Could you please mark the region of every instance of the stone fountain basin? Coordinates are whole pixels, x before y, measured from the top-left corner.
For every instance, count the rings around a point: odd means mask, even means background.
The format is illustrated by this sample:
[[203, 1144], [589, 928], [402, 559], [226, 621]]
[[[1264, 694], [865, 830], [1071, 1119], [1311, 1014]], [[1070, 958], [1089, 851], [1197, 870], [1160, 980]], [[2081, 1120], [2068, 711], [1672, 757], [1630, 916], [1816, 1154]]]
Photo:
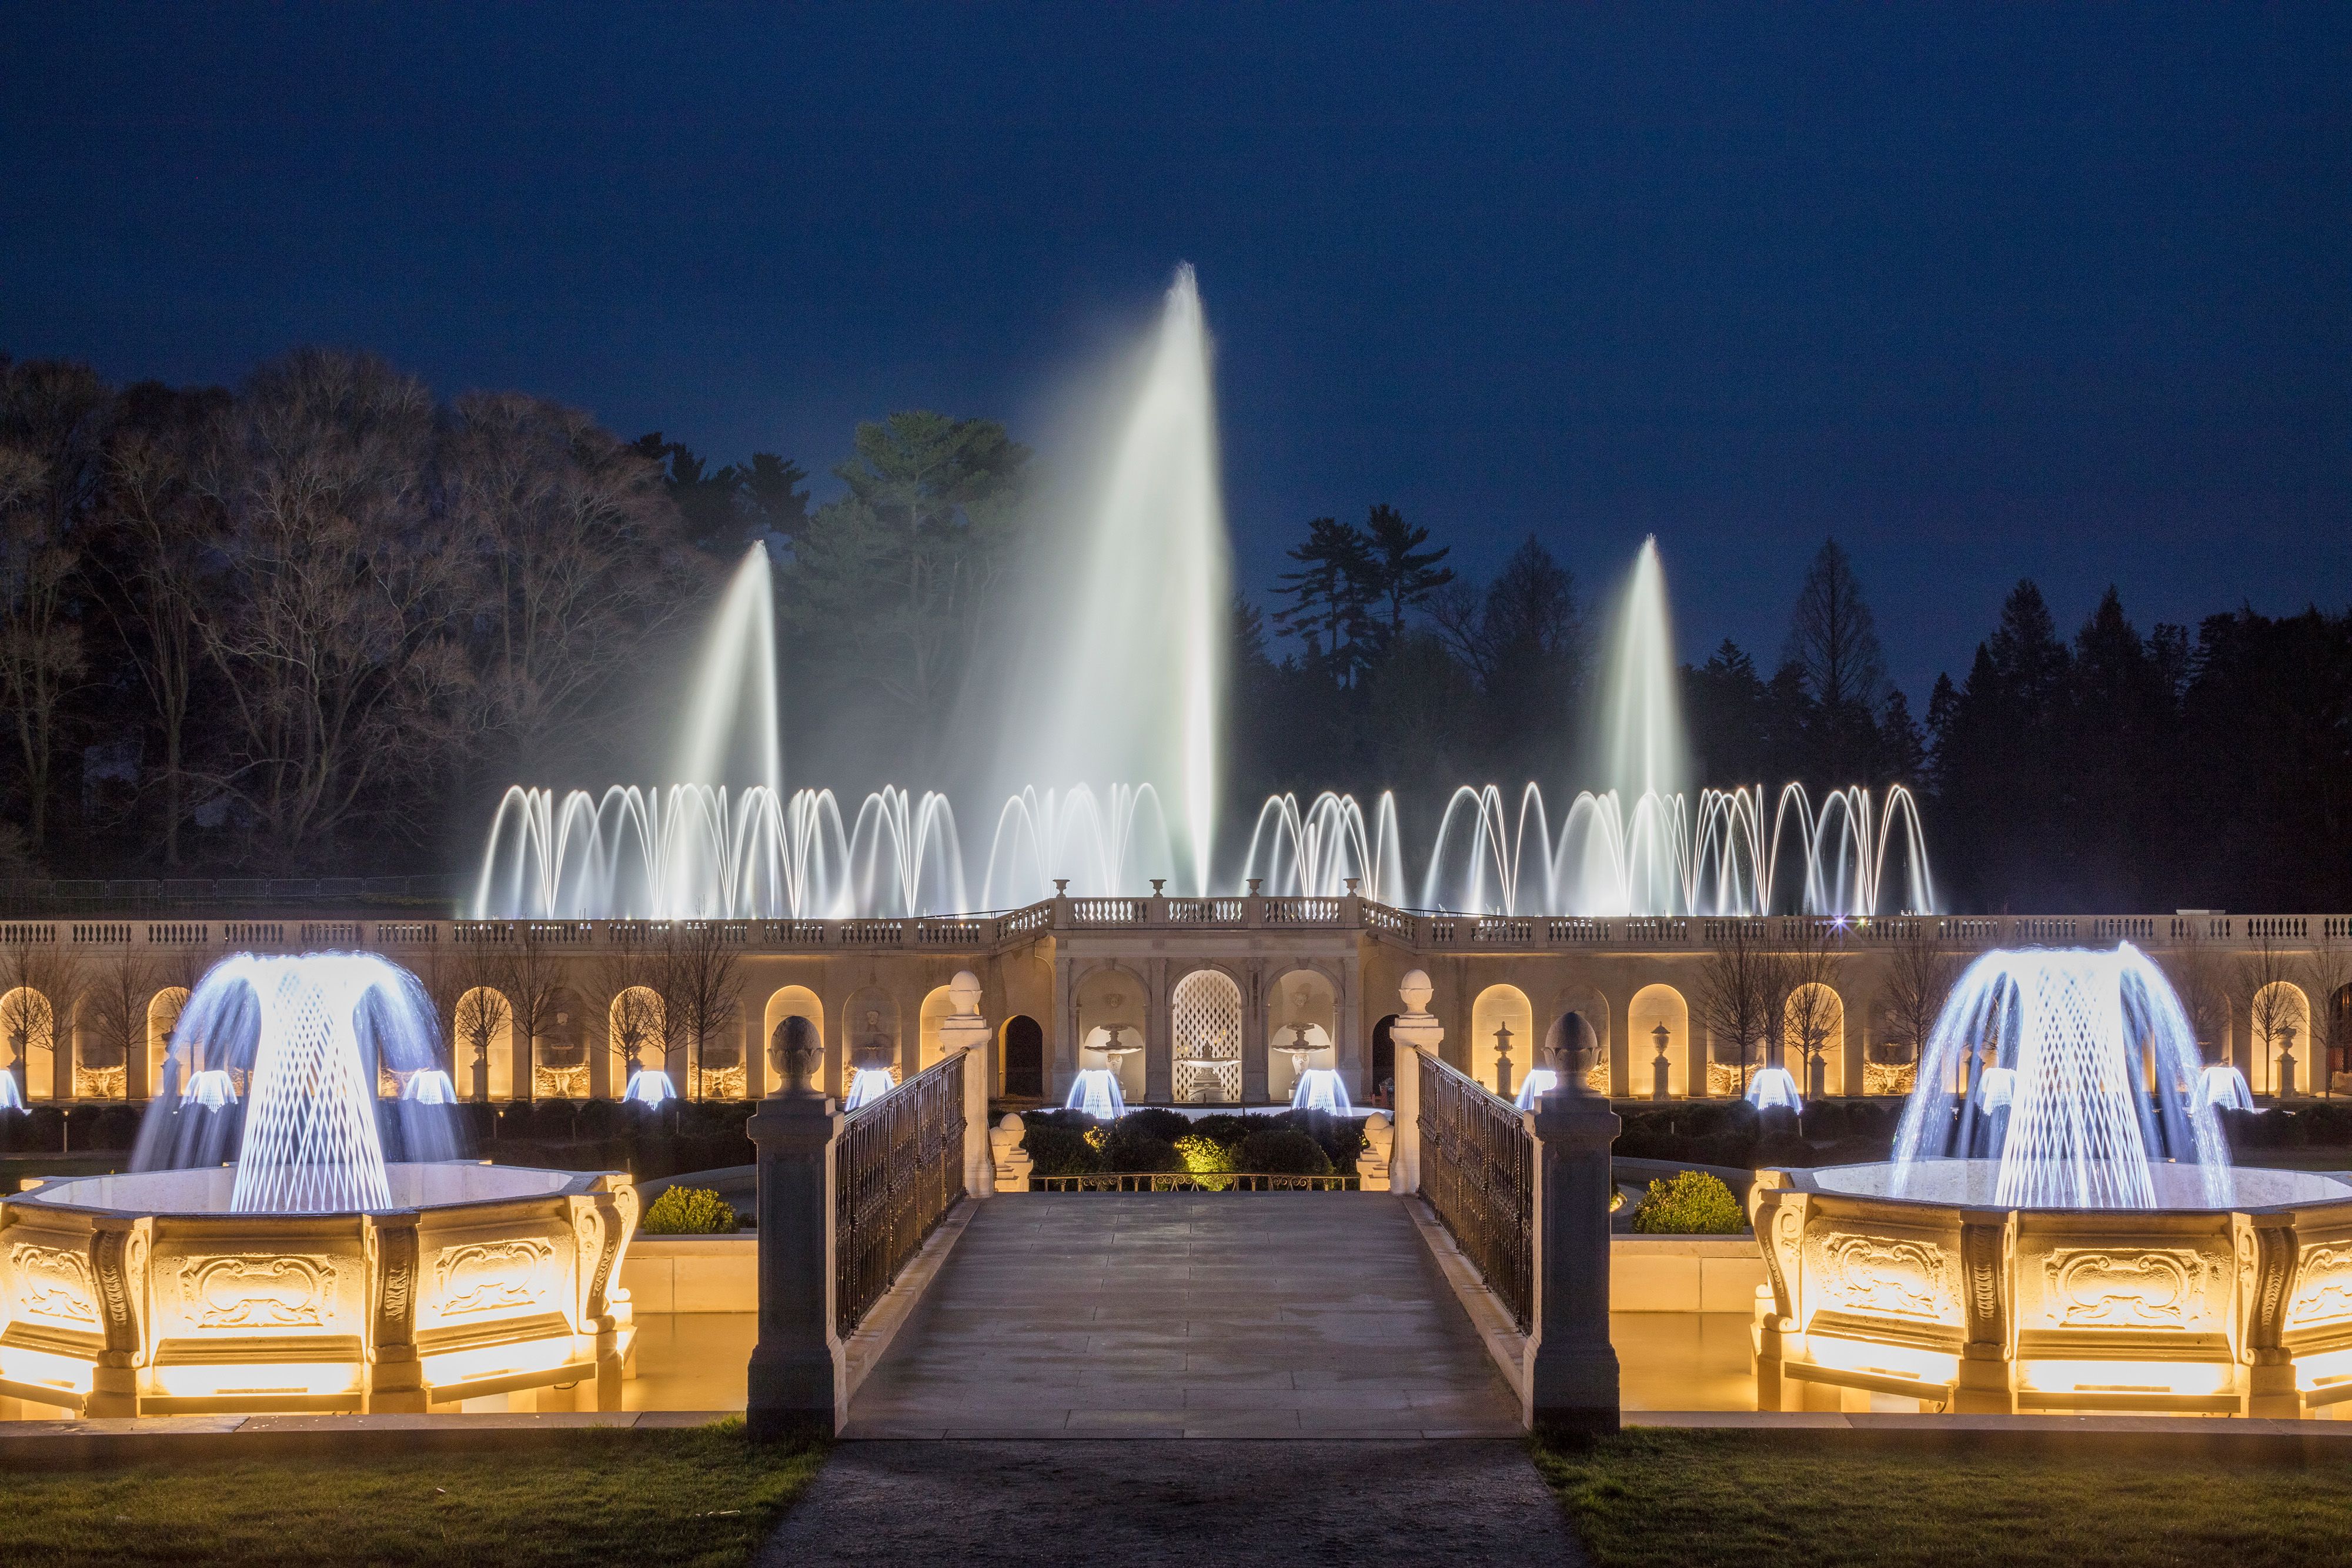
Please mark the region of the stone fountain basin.
[[99, 1416], [254, 1409], [424, 1411], [429, 1405], [528, 1388], [568, 1385], [593, 1396], [594, 1408], [616, 1408], [633, 1322], [617, 1273], [640, 1211], [633, 1180], [619, 1173], [576, 1173], [457, 1163], [390, 1165], [386, 1177], [396, 1207], [365, 1214], [244, 1215], [229, 1212], [233, 1169], [173, 1170], [58, 1180], [0, 1201], [0, 1394]]
[[2352, 1180], [2344, 1176], [2237, 1166], [2233, 1205], [2210, 1208], [2193, 1167], [2155, 1166], [2160, 1209], [2142, 1210], [2003, 1207], [1992, 1202], [1998, 1162], [1940, 1160], [1916, 1164], [1899, 1197], [1892, 1163], [1758, 1173], [1749, 1210], [1770, 1281], [1758, 1309], [1756, 1344], [1760, 1407], [1802, 1408], [1801, 1384], [1913, 1397], [1963, 1412], [2098, 1409], [2297, 1416], [2352, 1396]]

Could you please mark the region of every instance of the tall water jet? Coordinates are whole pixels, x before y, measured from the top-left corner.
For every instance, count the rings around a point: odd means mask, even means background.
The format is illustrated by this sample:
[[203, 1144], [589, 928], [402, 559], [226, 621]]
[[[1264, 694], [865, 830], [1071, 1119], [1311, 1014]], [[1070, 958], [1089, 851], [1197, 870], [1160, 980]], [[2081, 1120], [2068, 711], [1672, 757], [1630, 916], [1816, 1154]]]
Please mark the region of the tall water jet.
[[753, 543], [730, 578], [688, 687], [688, 705], [677, 747], [669, 760], [673, 782], [692, 785], [765, 786], [778, 800], [783, 798], [783, 752], [771, 566], [764, 544]]
[[[1064, 528], [1050, 530], [1026, 577], [1033, 585], [1024, 620], [1031, 628], [1023, 684], [1037, 699], [1023, 706], [1034, 721], [1013, 725], [1001, 770], [1008, 796], [1028, 787], [1067, 794], [1084, 785], [1107, 799], [1115, 786], [1154, 789], [1170, 821], [1173, 870], [1197, 892], [1210, 889], [1222, 744], [1219, 709], [1231, 575], [1222, 497], [1208, 336], [1192, 267], [1185, 264], [1168, 290], [1159, 322], [1103, 445], [1104, 460]], [[1045, 876], [1069, 876], [1071, 871], [1049, 866]]]
[[1654, 535], [1644, 539], [1613, 617], [1602, 672], [1601, 780], [1616, 795], [1627, 907], [1633, 913], [1671, 913], [1685, 907], [1685, 891], [1680, 883], [1683, 797], [1688, 786], [1689, 751], [1681, 715], [1677, 669], [1662, 565]]

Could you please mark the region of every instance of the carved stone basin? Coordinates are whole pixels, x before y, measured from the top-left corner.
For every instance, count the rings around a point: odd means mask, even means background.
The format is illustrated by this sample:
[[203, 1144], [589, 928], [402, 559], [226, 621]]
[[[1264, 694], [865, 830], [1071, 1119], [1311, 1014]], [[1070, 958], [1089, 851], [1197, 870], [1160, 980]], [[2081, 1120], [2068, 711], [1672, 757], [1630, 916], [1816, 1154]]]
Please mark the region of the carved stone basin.
[[1754, 1338], [1759, 1409], [1802, 1408], [1804, 1384], [1912, 1397], [1961, 1414], [2048, 1410], [2173, 1411], [2294, 1417], [2352, 1396], [2352, 1180], [2337, 1176], [2237, 1166], [2233, 1207], [2204, 1208], [2193, 1167], [2153, 1165], [2160, 1209], [2012, 1208], [1992, 1204], [1997, 1160], [1937, 1160], [1916, 1163], [1898, 1198], [1894, 1164], [1759, 1172], [1749, 1209], [1770, 1282], [1759, 1294]]
[[180, 1169], [52, 1181], [0, 1202], [0, 1395], [100, 1416], [247, 1410], [425, 1411], [428, 1405], [530, 1387], [579, 1385], [599, 1409], [618, 1409], [623, 1366], [635, 1329], [618, 1270], [639, 1214], [630, 1177], [446, 1162], [385, 1166], [394, 1208], [366, 1213], [254, 1215], [230, 1212], [233, 1168]]

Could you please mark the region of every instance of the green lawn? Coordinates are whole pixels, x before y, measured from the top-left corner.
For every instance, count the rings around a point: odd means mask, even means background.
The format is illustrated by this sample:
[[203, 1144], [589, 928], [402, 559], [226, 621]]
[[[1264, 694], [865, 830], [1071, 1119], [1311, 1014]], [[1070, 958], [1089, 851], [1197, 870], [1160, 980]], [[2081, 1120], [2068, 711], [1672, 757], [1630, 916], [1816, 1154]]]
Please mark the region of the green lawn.
[[1603, 1567], [1771, 1564], [2020, 1565], [2221, 1568], [2342, 1563], [2352, 1559], [2352, 1463], [2300, 1465], [2209, 1459], [1987, 1454], [1982, 1459], [1864, 1448], [1800, 1430], [1718, 1432], [1632, 1427], [1587, 1449], [1538, 1448], [1537, 1462], [1561, 1497], [1595, 1561]]
[[752, 1445], [733, 1421], [702, 1428], [583, 1431], [564, 1447], [401, 1458], [242, 1460], [54, 1472], [15, 1470], [0, 1485], [0, 1559], [13, 1568], [79, 1568], [104, 1564], [496, 1564], [509, 1568], [545, 1564], [742, 1564], [822, 1463], [821, 1448]]

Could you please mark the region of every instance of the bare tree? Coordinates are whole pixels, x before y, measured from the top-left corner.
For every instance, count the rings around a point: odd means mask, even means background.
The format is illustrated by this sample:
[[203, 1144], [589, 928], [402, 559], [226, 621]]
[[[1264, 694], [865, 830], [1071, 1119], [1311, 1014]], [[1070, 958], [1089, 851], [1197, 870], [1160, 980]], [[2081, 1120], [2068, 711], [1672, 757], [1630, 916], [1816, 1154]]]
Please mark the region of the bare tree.
[[1766, 920], [1731, 917], [1706, 921], [1705, 929], [1712, 946], [1702, 964], [1696, 993], [1698, 1015], [1715, 1043], [1730, 1043], [1738, 1052], [1739, 1089], [1744, 1095], [1758, 1049], [1777, 1029], [1780, 1003], [1787, 991], [1784, 957], [1770, 941]]
[[[2266, 931], [2249, 934], [2233, 963], [2231, 978], [2235, 1002], [2245, 1008], [2250, 1025], [2250, 1041], [2258, 1067], [2258, 1077], [2270, 1079], [2269, 1060], [2273, 1051], [2292, 1051], [2293, 1040], [2306, 1026], [2308, 1010], [2294, 981], [2301, 968], [2279, 939]], [[2284, 1093], [2284, 1082], [2274, 1080], [2270, 1085], [2274, 1092]]]
[[[0, 923], [0, 1044], [26, 1090], [32, 1049], [45, 1042], [54, 1062], [70, 1056], [70, 1040], [66, 1032], [79, 1003], [87, 977], [81, 958], [56, 942], [53, 926], [42, 922]], [[67, 1096], [72, 1090], [69, 1073], [64, 1085]]]
[[101, 1084], [100, 1098], [128, 1097], [131, 1065], [135, 1052], [142, 1052], [148, 1044], [148, 1009], [161, 984], [158, 967], [147, 956], [125, 944], [94, 964], [82, 997], [79, 1014], [89, 1042], [88, 1061], [78, 1064], [77, 1094], [84, 1079]]
[[515, 1098], [537, 1098], [538, 1041], [548, 1032], [564, 989], [565, 975], [562, 956], [551, 945], [541, 923], [525, 920], [513, 923], [513, 938], [499, 947], [499, 987], [510, 1009], [517, 1062], [513, 1092]]
[[664, 1030], [667, 1050], [681, 1056], [690, 1095], [704, 1098], [710, 1038], [735, 1019], [743, 984], [739, 958], [721, 921], [671, 921], [661, 957]]
[[2323, 1093], [2332, 1095], [2339, 1059], [2352, 1047], [2352, 942], [2324, 925], [2301, 969], [2309, 992], [2308, 1053], [2312, 1077]]
[[[452, 986], [457, 993], [451, 1016], [453, 1080], [462, 1084], [460, 1092], [483, 1101], [489, 1097], [489, 1053], [499, 1034], [510, 1031], [515, 1013], [501, 988], [506, 978], [501, 953], [486, 946], [470, 947], [452, 964]], [[465, 1069], [470, 1069], [471, 1084], [467, 1084]]]
[[2203, 917], [2187, 917], [2172, 946], [2161, 960], [2207, 1061], [2219, 1061], [2220, 1044], [2230, 1019], [2229, 977], [2223, 956], [2205, 927]]
[[544, 765], [550, 751], [592, 727], [583, 722], [654, 634], [698, 603], [701, 574], [656, 466], [577, 411], [517, 393], [475, 393], [459, 399], [439, 452], [443, 505], [468, 573], [473, 678], [468, 712], [471, 730], [499, 758]]
[[166, 412], [153, 428], [125, 430], [113, 444], [102, 508], [105, 526], [90, 556], [91, 576], [107, 589], [100, 598], [115, 625], [129, 664], [146, 691], [162, 742], [162, 844], [166, 865], [180, 863], [180, 828], [189, 807], [186, 791], [188, 726], [204, 653], [200, 642], [199, 614], [206, 598], [205, 559], [218, 540], [217, 507], [199, 486], [222, 410], [205, 400], [192, 399]]
[[449, 632], [452, 559], [425, 495], [436, 413], [424, 386], [366, 357], [306, 350], [258, 371], [238, 406], [235, 429], [206, 484], [225, 519], [220, 546], [226, 580], [198, 622], [203, 645], [229, 697], [224, 716], [226, 758], [215, 781], [240, 800], [287, 859], [331, 843], [372, 810], [381, 821], [403, 826], [444, 750], [446, 709], [466, 679], [462, 655]]
[[666, 982], [661, 948], [655, 944], [645, 923], [618, 922], [610, 928], [611, 944], [593, 967], [592, 988], [604, 1001], [604, 1027], [608, 1047], [620, 1052], [626, 1075], [644, 1069], [646, 1051], [663, 1044], [664, 1011], [659, 988]]
[[58, 711], [86, 662], [80, 629], [73, 616], [73, 590], [79, 557], [75, 528], [89, 505], [101, 459], [103, 425], [111, 401], [104, 385], [87, 366], [59, 361], [0, 362], [0, 691], [16, 733], [27, 795], [27, 826], [33, 854], [45, 849]]
[[1882, 1015], [1894, 1039], [1908, 1046], [1915, 1069], [1923, 1063], [1926, 1046], [1964, 967], [1963, 956], [1940, 939], [1932, 918], [1913, 918], [1905, 925], [1898, 938], [1888, 946], [1888, 975], [1882, 997]]
[[1847, 957], [1843, 926], [1826, 919], [1804, 917], [1789, 921], [1784, 948], [1782, 979], [1786, 988], [1781, 1027], [1799, 1044], [1807, 1068], [1805, 1093], [1810, 1097], [1821, 1094], [1825, 1082], [1824, 1055], [1843, 1020], [1843, 1004], [1835, 987]]

